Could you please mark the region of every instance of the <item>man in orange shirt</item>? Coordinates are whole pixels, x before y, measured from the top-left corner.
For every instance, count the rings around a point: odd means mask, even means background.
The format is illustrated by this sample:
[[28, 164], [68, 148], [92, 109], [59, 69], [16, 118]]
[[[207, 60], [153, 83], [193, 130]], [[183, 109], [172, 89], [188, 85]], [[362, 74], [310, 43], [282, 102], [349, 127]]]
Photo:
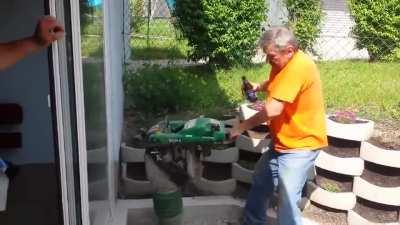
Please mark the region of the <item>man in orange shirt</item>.
[[292, 32], [284, 27], [276, 27], [265, 32], [260, 41], [260, 45], [267, 56], [267, 62], [271, 65], [270, 78], [261, 84], [253, 85], [256, 91], [266, 91], [265, 109], [234, 127], [231, 132], [231, 137], [234, 138], [243, 132], [260, 124], [268, 121], [272, 140], [271, 150], [264, 153], [257, 164], [253, 179], [252, 186], [247, 199], [244, 216], [244, 225], [266, 225], [266, 209], [276, 186], [278, 191], [278, 225], [302, 225], [301, 214], [297, 204], [301, 197], [302, 189], [306, 181], [308, 172], [312, 167], [320, 149], [328, 145], [325, 124], [325, 114], [320, 77], [317, 67], [310, 57], [298, 49], [298, 43]]

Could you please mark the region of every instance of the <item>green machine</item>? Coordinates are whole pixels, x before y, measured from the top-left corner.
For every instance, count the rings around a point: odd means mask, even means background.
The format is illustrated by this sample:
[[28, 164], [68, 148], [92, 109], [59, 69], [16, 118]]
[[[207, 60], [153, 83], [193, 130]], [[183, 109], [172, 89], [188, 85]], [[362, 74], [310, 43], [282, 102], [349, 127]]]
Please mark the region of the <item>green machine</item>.
[[225, 139], [225, 133], [224, 126], [223, 122], [214, 119], [201, 117], [187, 121], [178, 120], [176, 121], [170, 121], [166, 120], [161, 122], [153, 127], [148, 131], [148, 141], [152, 143], [167, 144], [177, 143], [188, 144], [201, 144], [222, 143]]
[[226, 141], [227, 140], [224, 123], [215, 119], [203, 117], [199, 117], [188, 121], [180, 120], [176, 120], [170, 121], [166, 119], [158, 123], [152, 127], [142, 135], [143, 140], [142, 145], [146, 150], [146, 154], [150, 155], [153, 159], [158, 167], [164, 171], [169, 176], [171, 180], [179, 186], [183, 186], [189, 178], [186, 172], [186, 156], [189, 151], [195, 153], [197, 157], [203, 156], [203, 157], [211, 155], [211, 149], [221, 149], [228, 145]]
[[155, 188], [156, 192], [153, 196], [154, 211], [158, 218], [160, 225], [182, 225], [183, 210], [182, 193], [181, 189], [185, 186], [188, 181], [192, 181], [198, 179], [193, 173], [189, 172], [201, 164], [200, 158], [211, 155], [211, 149], [224, 149], [228, 146], [224, 123], [215, 119], [203, 117], [199, 117], [188, 121], [180, 120], [170, 121], [166, 119], [158, 123], [146, 131], [142, 132], [141, 139], [138, 143], [141, 147], [146, 149], [145, 159], [146, 171], [148, 178]]

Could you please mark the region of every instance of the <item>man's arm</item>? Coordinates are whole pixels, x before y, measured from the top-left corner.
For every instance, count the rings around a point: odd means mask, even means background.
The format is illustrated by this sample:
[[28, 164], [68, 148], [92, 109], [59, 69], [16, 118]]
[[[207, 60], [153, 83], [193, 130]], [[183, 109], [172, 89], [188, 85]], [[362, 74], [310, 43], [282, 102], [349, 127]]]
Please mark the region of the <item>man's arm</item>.
[[2, 70], [13, 65], [23, 58], [30, 54], [34, 53], [47, 47], [54, 41], [58, 40], [64, 36], [64, 28], [58, 24], [55, 18], [50, 16], [45, 16], [38, 21], [35, 32], [33, 36], [14, 41], [6, 43], [0, 43], [0, 70]]
[[230, 138], [234, 138], [238, 136], [245, 131], [272, 119], [272, 118], [277, 116], [281, 114], [283, 110], [284, 106], [284, 102], [274, 98], [268, 98], [265, 105], [265, 110], [263, 110], [257, 113], [248, 119], [233, 127], [230, 133]]

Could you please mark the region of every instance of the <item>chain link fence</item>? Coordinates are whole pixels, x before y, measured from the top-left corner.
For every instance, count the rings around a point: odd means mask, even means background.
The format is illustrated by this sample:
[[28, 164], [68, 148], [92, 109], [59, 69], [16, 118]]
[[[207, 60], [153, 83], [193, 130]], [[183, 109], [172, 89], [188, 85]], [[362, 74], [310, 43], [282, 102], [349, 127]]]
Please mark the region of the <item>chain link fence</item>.
[[148, 62], [157, 62], [163, 64], [174, 61], [186, 61], [187, 43], [180, 35], [173, 25], [173, 17], [171, 17], [171, 3], [165, 0], [128, 0], [130, 15], [125, 18], [130, 21], [129, 45], [127, 46], [130, 56], [128, 60], [129, 64]]
[[[126, 52], [128, 64], [134, 61], [182, 62], [186, 59], [188, 47], [187, 41], [182, 38], [178, 30], [174, 28], [173, 23], [174, 19], [171, 16], [171, 5], [170, 0], [127, 0], [127, 15], [125, 20], [125, 24], [130, 24], [130, 33], [127, 34]], [[367, 49], [358, 49], [356, 45], [356, 39], [352, 34], [351, 30], [354, 25], [354, 21], [350, 15], [346, 0], [333, 1], [327, 0], [322, 0], [321, 4], [324, 12], [324, 18], [322, 23], [320, 36], [314, 44], [315, 55], [317, 59], [322, 60], [370, 59]], [[288, 13], [281, 0], [267, 0], [269, 6], [268, 19], [262, 29], [264, 30], [271, 26], [282, 25], [288, 21]], [[386, 46], [385, 49], [392, 49], [396, 47], [394, 43], [385, 43], [385, 40], [375, 40], [381, 42], [380, 46]], [[259, 62], [264, 59], [260, 56], [256, 56], [254, 61]], [[365, 40], [370, 37], [364, 37]], [[369, 39], [376, 39], [372, 37]]]

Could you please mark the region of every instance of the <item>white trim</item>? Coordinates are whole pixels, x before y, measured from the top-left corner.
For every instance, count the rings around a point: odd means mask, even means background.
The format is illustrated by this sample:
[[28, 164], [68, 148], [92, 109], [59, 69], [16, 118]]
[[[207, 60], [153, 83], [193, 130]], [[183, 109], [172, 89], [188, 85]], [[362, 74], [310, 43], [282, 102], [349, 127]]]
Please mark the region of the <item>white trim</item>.
[[[68, 204], [68, 189], [67, 180], [65, 147], [64, 134], [63, 114], [62, 109], [61, 103], [62, 103], [61, 91], [59, 59], [58, 57], [59, 49], [56, 41], [52, 46], [53, 73], [54, 86], [55, 104], [56, 117], [57, 125], [57, 135], [59, 162], [60, 163], [59, 168], [60, 179], [61, 193], [61, 198], [63, 219], [64, 225], [70, 225], [70, 214]], [[55, 0], [49, 0], [50, 15], [57, 16], [56, 9], [56, 4]]]
[[89, 209], [88, 188], [87, 159], [86, 139], [85, 120], [84, 95], [82, 65], [81, 47], [80, 16], [79, 1], [71, 1], [71, 18], [72, 40], [74, 48], [73, 52], [74, 72], [75, 90], [76, 102], [77, 124], [77, 133], [78, 149], [79, 167], [80, 185], [81, 197], [82, 225], [90, 225]]
[[115, 208], [116, 194], [116, 190], [114, 178], [115, 176], [113, 167], [114, 165], [113, 155], [114, 147], [114, 140], [112, 130], [113, 126], [112, 119], [112, 91], [113, 87], [112, 82], [112, 70], [113, 60], [111, 56], [112, 47], [111, 44], [112, 35], [110, 31], [111, 23], [111, 14], [110, 10], [112, 4], [110, 0], [104, 0], [103, 7], [103, 17], [104, 19], [103, 24], [104, 34], [103, 32], [104, 40], [104, 70], [105, 92], [106, 118], [107, 140], [107, 168], [108, 190], [108, 198], [110, 203], [110, 207], [111, 219], [113, 216], [113, 209]]

